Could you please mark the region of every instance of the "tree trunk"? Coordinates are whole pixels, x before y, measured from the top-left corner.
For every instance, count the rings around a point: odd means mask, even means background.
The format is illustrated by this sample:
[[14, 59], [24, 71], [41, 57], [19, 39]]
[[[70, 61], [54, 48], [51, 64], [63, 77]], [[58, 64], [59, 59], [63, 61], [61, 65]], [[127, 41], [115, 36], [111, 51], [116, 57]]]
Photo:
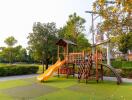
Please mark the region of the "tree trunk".
[[9, 55], [9, 64], [12, 64], [12, 52], [10, 50]]
[[48, 67], [49, 59], [47, 57], [46, 62], [46, 69], [48, 69]]

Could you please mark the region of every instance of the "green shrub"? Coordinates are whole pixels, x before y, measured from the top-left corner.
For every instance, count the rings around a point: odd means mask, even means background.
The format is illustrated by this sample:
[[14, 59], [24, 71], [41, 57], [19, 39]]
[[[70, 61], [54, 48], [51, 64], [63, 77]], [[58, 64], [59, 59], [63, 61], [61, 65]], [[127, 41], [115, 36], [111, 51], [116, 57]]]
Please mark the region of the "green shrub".
[[122, 68], [122, 61], [112, 61], [111, 63], [112, 67], [117, 68]]
[[132, 68], [130, 67], [126, 68], [122, 68], [122, 71], [121, 76], [123, 77], [132, 78]]
[[122, 64], [122, 68], [131, 67], [132, 69], [132, 61], [123, 61]]
[[132, 69], [132, 61], [112, 61], [111, 63], [114, 68], [124, 68], [131, 67]]
[[125, 58], [123, 57], [118, 57], [114, 60], [119, 61], [125, 61]]
[[0, 76], [5, 76], [18, 75], [31, 74], [37, 73], [37, 72], [39, 68], [38, 66], [29, 66], [25, 65], [27, 66], [21, 66], [11, 65], [9, 66], [4, 66], [0, 67]]

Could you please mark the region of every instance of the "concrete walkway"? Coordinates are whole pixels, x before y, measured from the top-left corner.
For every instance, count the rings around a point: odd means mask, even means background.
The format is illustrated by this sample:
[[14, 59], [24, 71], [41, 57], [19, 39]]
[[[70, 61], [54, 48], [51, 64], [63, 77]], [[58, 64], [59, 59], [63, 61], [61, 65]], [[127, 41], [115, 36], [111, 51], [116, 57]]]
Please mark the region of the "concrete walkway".
[[37, 74], [32, 74], [28, 75], [22, 75], [12, 76], [0, 77], [0, 82], [3, 81], [14, 80], [21, 79], [30, 78], [37, 77], [39, 75]]
[[[5, 81], [12, 80], [23, 79], [36, 77], [40, 74], [31, 74], [29, 75], [22, 75], [12, 76], [0, 77], [0, 82]], [[116, 78], [117, 77], [108, 77], [104, 76], [104, 78], [103, 76], [104, 80], [117, 81]], [[125, 82], [132, 83], [132, 79], [122, 78], [122, 81]]]
[[[103, 76], [104, 80], [117, 81], [116, 77], [108, 77], [104, 76], [104, 78]], [[132, 79], [124, 78], [122, 78], [122, 80], [123, 82], [132, 83]]]

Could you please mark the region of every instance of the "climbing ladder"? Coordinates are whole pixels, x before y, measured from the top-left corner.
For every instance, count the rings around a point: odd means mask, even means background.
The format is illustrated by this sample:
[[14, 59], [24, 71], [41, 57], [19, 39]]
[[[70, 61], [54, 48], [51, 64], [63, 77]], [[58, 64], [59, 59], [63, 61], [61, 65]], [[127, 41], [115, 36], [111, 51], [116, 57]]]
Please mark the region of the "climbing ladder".
[[[100, 78], [103, 82], [103, 67], [105, 67], [111, 70], [114, 74], [117, 79], [117, 84], [123, 83], [122, 82], [120, 75], [115, 71], [115, 69], [110, 66], [107, 65], [102, 63], [102, 52], [97, 50], [96, 51], [94, 55], [91, 54], [93, 53], [88, 53], [88, 61], [85, 61], [85, 59], [83, 63], [82, 61], [79, 65], [78, 76], [79, 83], [81, 79], [82, 80], [86, 80], [86, 84], [89, 79], [93, 79], [92, 75], [93, 76], [94, 76], [97, 82], [98, 82]], [[85, 58], [85, 55], [84, 56]]]
[[81, 79], [85, 79], [86, 80], [86, 84], [91, 75], [92, 61], [92, 54], [90, 53], [88, 54], [87, 55], [88, 58], [86, 62], [85, 59], [83, 63], [82, 61], [79, 66], [78, 75], [79, 83]]

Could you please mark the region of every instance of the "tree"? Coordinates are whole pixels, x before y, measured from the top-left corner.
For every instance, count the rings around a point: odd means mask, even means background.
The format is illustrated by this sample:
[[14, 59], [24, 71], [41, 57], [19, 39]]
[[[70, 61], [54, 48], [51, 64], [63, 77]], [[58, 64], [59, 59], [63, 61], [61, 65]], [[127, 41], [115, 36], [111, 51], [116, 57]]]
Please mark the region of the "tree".
[[[63, 28], [59, 29], [61, 30], [60, 35], [60, 36], [64, 36], [65, 39], [69, 39], [74, 42], [75, 42], [76, 44], [78, 35], [82, 33], [85, 29], [84, 27], [85, 19], [81, 18], [83, 17], [77, 16], [77, 14], [75, 13], [70, 15], [69, 14], [69, 18], [66, 24]], [[65, 35], [62, 35], [63, 34]]]
[[15, 56], [16, 54], [15, 59], [15, 60], [19, 62], [26, 62], [27, 60], [27, 52], [25, 48], [21, 48], [23, 47], [20, 45], [18, 46], [17, 46], [14, 48], [15, 52]]
[[3, 55], [6, 59], [6, 60], [10, 62], [8, 63], [12, 63], [14, 59], [15, 55], [14, 56], [14, 52], [15, 54], [13, 46], [17, 43], [17, 41], [13, 36], [9, 36], [11, 37], [6, 38], [4, 42], [8, 45], [8, 47], [3, 49]]
[[125, 44], [127, 44], [126, 38], [124, 38], [128, 36], [127, 35], [132, 29], [131, 25], [132, 25], [131, 15], [132, 13], [132, 7], [131, 9], [132, 1], [130, 0], [110, 0], [112, 1], [108, 0], [96, 0], [93, 4], [93, 11], [97, 13], [95, 14], [99, 14], [99, 16], [103, 19], [101, 23], [99, 24], [98, 29], [99, 31], [105, 35], [106, 35], [107, 39], [113, 40], [113, 37], [115, 41], [112, 43], [116, 44], [113, 46], [117, 46], [119, 50], [121, 50], [124, 54], [127, 51], [129, 46]]
[[28, 51], [27, 58], [27, 62], [30, 63], [34, 63], [35, 62], [34, 55], [32, 50], [28, 48], [29, 50]]
[[4, 42], [9, 46], [7, 47], [0, 47], [0, 60], [3, 62], [7, 62], [11, 63], [16, 62], [23, 62], [27, 61], [27, 52], [25, 48], [24, 48], [20, 45], [14, 47], [15, 43], [17, 43], [17, 41], [13, 36], [9, 36], [11, 37], [6, 38]]
[[70, 15], [68, 20], [66, 24], [62, 29], [61, 27], [58, 33], [60, 39], [61, 38], [68, 39], [76, 43], [78, 46], [79, 47], [78, 50], [82, 50], [83, 49], [88, 47], [86, 46], [90, 46], [90, 45], [87, 38], [85, 36], [83, 32], [85, 31], [84, 22], [85, 24], [85, 19], [81, 18], [83, 17], [77, 16], [77, 14], [75, 13], [71, 15]]
[[3, 49], [4, 51], [5, 47], [0, 47], [0, 62], [6, 62], [8, 61], [4, 58]]
[[13, 63], [14, 59], [15, 61], [15, 56], [14, 51], [15, 53], [14, 48], [12, 48], [6, 47], [8, 48], [4, 48], [1, 53], [1, 56], [6, 60], [4, 61], [11, 63], [9, 64]]
[[120, 35], [129, 33], [130, 30], [132, 30], [131, 23], [132, 25], [131, 16], [132, 11], [131, 7], [132, 3], [131, 0], [115, 0], [111, 1], [107, 0], [96, 0], [93, 4], [93, 11], [100, 15], [103, 19], [102, 24], [101, 22], [98, 29], [103, 33], [106, 34], [107, 38], [110, 38], [114, 36], [114, 37], [118, 37]]
[[88, 47], [91, 47], [91, 45], [88, 41], [88, 40], [85, 36], [84, 34], [80, 34], [77, 38], [77, 43], [78, 47], [77, 45], [77, 51], [80, 51], [86, 49], [87, 51]]
[[13, 36], [9, 36], [11, 37], [6, 38], [4, 42], [10, 47], [14, 46], [17, 42], [17, 41]]
[[48, 64], [51, 57], [51, 55], [54, 51], [54, 48], [56, 48], [55, 45], [56, 37], [57, 33], [57, 29], [55, 23], [51, 22], [53, 23], [44, 23], [36, 22], [38, 23], [34, 23], [33, 26], [33, 32], [31, 33], [29, 33], [28, 39], [29, 39], [28, 43], [29, 45], [29, 49], [31, 49], [34, 55], [34, 58], [42, 62], [43, 66], [43, 73], [44, 71], [44, 61], [46, 64], [46, 69], [48, 68]]
[[132, 49], [132, 33], [130, 32], [131, 33], [121, 35], [118, 42], [119, 46], [119, 50], [125, 54], [126, 54], [128, 50]]

